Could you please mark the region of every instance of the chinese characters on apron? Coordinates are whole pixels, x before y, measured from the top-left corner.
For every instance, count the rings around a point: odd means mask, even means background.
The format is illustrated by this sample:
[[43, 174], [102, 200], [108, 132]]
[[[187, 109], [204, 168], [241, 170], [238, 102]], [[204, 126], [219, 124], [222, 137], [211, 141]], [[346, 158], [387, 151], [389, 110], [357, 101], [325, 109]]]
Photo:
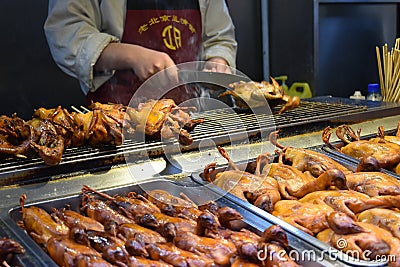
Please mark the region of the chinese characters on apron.
[[[166, 53], [173, 59], [176, 64], [198, 60], [201, 49], [202, 30], [201, 19], [198, 0], [127, 0], [127, 7], [123, 38], [121, 42], [135, 44]], [[116, 72], [112, 78], [94, 92], [89, 92], [87, 96], [88, 103], [97, 101], [104, 103], [112, 102], [128, 105], [133, 95], [142, 83], [132, 70], [122, 70]], [[182, 86], [173, 90], [164, 96], [173, 99], [178, 103], [198, 95], [194, 88], [189, 89]]]

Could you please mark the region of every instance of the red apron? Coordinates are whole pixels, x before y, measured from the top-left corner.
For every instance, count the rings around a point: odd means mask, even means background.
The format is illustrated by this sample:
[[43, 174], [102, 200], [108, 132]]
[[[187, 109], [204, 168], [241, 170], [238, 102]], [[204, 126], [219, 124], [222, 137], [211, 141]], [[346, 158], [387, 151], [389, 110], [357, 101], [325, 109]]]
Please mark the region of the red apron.
[[[139, 45], [152, 49], [165, 52], [174, 60], [175, 64], [199, 60], [201, 50], [202, 26], [198, 0], [128, 0], [127, 5], [126, 18], [123, 36], [121, 42]], [[137, 89], [142, 84], [132, 70], [122, 70], [116, 72], [114, 76], [94, 92], [87, 93], [87, 103], [95, 102], [108, 103], [106, 102], [120, 103], [128, 105], [133, 95]], [[178, 103], [197, 96], [198, 92], [194, 89], [188, 90], [185, 86], [181, 86], [174, 89], [163, 97], [174, 99]]]

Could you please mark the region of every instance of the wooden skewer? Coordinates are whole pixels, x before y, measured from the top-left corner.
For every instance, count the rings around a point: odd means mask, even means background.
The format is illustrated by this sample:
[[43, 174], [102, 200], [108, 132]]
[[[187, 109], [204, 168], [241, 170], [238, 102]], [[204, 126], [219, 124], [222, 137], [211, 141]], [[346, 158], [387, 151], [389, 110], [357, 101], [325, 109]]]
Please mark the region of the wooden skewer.
[[384, 88], [382, 88], [384, 85], [382, 69], [382, 65], [381, 60], [379, 47], [377, 45], [376, 48], [376, 52], [378, 68], [380, 81], [381, 87], [383, 101], [384, 100], [386, 99], [386, 93]]
[[397, 38], [394, 47], [389, 52], [387, 43], [382, 48], [382, 58], [378, 47], [376, 47], [376, 53], [378, 68], [380, 82], [383, 101], [391, 101], [400, 102], [400, 38]]
[[77, 112], [81, 114], [85, 114], [83, 112], [74, 106], [71, 106], [72, 109]]

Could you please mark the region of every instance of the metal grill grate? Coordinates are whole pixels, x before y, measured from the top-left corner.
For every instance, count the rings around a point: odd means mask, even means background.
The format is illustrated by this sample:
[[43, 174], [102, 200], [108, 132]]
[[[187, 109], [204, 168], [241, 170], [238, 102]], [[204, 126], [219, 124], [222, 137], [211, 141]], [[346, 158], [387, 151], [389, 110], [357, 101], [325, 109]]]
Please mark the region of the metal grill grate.
[[[325, 120], [336, 117], [367, 111], [367, 106], [356, 106], [350, 105], [303, 101], [299, 107], [295, 109], [284, 113], [280, 115], [257, 115], [240, 112], [236, 116], [232, 116], [232, 109], [221, 109], [208, 111], [194, 114], [193, 117], [204, 118], [205, 122], [197, 126], [191, 134], [195, 140], [190, 147], [180, 148], [183, 150], [195, 149], [202, 140], [213, 138], [215, 144], [225, 144], [233, 140], [231, 138], [243, 138], [243, 134], [250, 135], [269, 130], [274, 128], [287, 127]], [[25, 182], [22, 178], [37, 179], [43, 177], [52, 177], [63, 174], [69, 174], [87, 169], [92, 169], [102, 167], [113, 164], [117, 162], [123, 162], [125, 154], [129, 153], [133, 155], [159, 155], [163, 153], [163, 149], [166, 144], [159, 141], [151, 141], [145, 142], [133, 140], [127, 140], [120, 146], [82, 147], [65, 149], [62, 161], [58, 166], [46, 166], [39, 157], [26, 159], [16, 158], [8, 158], [0, 161], [0, 185]], [[273, 108], [273, 113], [276, 114], [280, 107]], [[171, 140], [171, 144], [177, 144], [176, 140]]]

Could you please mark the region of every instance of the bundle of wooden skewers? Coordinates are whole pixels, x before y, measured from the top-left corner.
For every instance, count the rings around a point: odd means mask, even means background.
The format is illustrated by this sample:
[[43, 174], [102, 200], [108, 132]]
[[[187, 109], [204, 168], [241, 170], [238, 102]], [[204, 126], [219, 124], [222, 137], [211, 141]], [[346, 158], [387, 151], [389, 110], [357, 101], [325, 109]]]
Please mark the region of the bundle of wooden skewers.
[[382, 96], [382, 101], [393, 102], [400, 102], [400, 38], [397, 38], [395, 44], [394, 48], [389, 51], [387, 43], [382, 48], [382, 58], [378, 45], [376, 48], [377, 61], [380, 80], [380, 84]]

